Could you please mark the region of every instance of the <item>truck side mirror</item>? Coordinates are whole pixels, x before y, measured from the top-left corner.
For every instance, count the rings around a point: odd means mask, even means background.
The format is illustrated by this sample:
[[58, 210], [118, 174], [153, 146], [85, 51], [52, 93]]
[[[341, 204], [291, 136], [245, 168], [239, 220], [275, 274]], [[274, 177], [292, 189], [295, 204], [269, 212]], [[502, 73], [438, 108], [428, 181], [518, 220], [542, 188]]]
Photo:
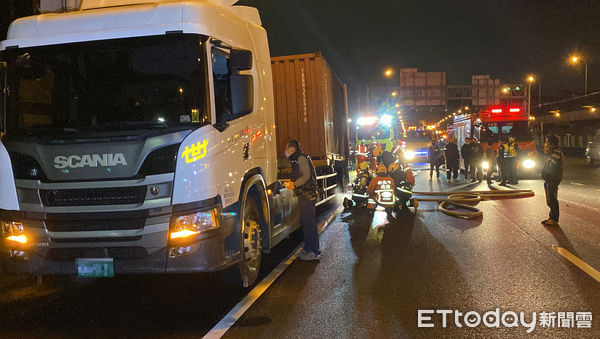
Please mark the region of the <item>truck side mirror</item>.
[[231, 49], [230, 54], [229, 67], [232, 72], [247, 70], [252, 69], [253, 61], [252, 52], [247, 50], [235, 49]]
[[234, 116], [240, 116], [251, 113], [253, 110], [253, 100], [254, 96], [253, 89], [253, 80], [252, 76], [248, 75], [230, 75], [230, 79], [232, 103], [232, 112]]

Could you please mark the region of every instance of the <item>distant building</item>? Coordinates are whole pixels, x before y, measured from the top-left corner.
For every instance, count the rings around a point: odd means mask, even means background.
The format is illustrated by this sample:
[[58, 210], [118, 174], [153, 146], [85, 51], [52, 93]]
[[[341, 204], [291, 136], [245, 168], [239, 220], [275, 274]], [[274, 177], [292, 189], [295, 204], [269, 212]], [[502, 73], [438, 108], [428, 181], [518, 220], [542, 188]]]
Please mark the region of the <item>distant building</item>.
[[498, 79], [494, 79], [489, 75], [473, 75], [471, 85], [447, 85], [445, 71], [431, 72], [421, 72], [416, 68], [401, 68], [399, 72], [399, 85], [391, 87], [377, 87], [372, 90], [371, 106], [370, 110], [376, 112], [383, 106], [396, 107], [404, 116], [408, 120], [435, 120], [446, 115], [467, 107], [472, 111], [476, 112], [489, 110], [493, 106], [517, 106], [523, 109], [527, 109], [527, 88], [521, 84], [511, 84], [503, 83]]

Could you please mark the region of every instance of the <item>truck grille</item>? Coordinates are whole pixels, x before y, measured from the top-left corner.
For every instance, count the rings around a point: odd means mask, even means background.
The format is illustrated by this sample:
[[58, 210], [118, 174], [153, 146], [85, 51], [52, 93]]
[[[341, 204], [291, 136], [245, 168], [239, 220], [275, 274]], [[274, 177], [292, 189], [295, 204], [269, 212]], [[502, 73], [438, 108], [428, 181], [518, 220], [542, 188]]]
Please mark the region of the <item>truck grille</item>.
[[92, 231], [123, 230], [140, 229], [144, 227], [146, 219], [146, 214], [139, 212], [121, 212], [117, 213], [89, 213], [57, 214], [48, 214], [47, 218], [44, 222], [48, 231], [55, 232], [69, 232]]
[[42, 202], [45, 206], [83, 206], [106, 205], [139, 204], [144, 202], [147, 186], [136, 186], [134, 187], [102, 188], [92, 189], [72, 189], [50, 190], [40, 190], [40, 195]]
[[148, 256], [148, 252], [142, 247], [136, 246], [138, 247], [116, 247], [84, 248], [51, 248], [46, 256], [47, 259], [54, 261], [67, 261], [74, 260], [78, 258], [110, 258], [126, 260], [129, 259], [140, 259]]

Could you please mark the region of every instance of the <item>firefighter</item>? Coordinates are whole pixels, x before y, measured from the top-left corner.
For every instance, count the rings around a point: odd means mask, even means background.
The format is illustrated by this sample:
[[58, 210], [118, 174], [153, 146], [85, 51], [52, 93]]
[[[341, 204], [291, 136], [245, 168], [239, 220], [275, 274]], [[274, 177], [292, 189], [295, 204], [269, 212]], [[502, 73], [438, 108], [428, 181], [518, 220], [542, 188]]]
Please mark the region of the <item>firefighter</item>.
[[377, 141], [375, 137], [373, 135], [371, 143], [369, 145], [369, 159], [372, 171], [376, 171], [377, 169], [377, 157], [381, 155], [382, 151], [382, 149], [381, 144]]
[[389, 177], [393, 179], [396, 184], [406, 180], [407, 178], [406, 174], [403, 168], [397, 161], [397, 156], [391, 152], [383, 151], [381, 158], [381, 162], [386, 168]]
[[378, 165], [376, 171], [377, 175], [370, 183], [367, 189], [367, 194], [369, 197], [367, 208], [372, 211], [376, 210], [377, 204], [375, 200], [377, 193], [376, 191], [378, 187], [384, 187], [394, 193], [395, 193], [395, 189], [394, 180], [388, 176], [386, 165], [382, 164]]
[[508, 173], [509, 181], [510, 184], [514, 185], [518, 184], [518, 173], [517, 169], [518, 165], [518, 158], [519, 148], [518, 144], [515, 140], [514, 136], [510, 135], [508, 139], [506, 150], [506, 165]]
[[368, 148], [366, 144], [364, 139], [363, 138], [358, 146], [357, 144], [355, 151], [356, 159], [357, 173], [360, 169], [360, 167], [361, 163], [365, 161], [368, 153]]
[[360, 165], [357, 174], [355, 181], [355, 183], [358, 187], [358, 189], [362, 189], [368, 186], [372, 178], [371, 172], [370, 172], [368, 163], [363, 161]]

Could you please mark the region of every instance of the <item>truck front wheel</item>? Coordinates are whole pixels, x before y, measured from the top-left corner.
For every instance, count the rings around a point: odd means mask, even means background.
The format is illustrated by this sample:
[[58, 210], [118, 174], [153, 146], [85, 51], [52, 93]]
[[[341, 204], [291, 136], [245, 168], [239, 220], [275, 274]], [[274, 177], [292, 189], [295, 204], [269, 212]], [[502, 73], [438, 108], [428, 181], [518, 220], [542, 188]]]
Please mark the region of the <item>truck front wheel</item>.
[[232, 287], [242, 287], [246, 288], [252, 285], [258, 277], [261, 265], [262, 253], [262, 241], [260, 224], [262, 220], [258, 207], [259, 205], [255, 196], [248, 194], [241, 210], [241, 222], [239, 240], [240, 238], [240, 258], [238, 264], [231, 268], [223, 272], [222, 276], [225, 283]]
[[261, 264], [262, 255], [261, 251], [262, 247], [262, 240], [260, 223], [261, 219], [256, 199], [252, 196], [248, 196], [245, 203], [243, 212], [241, 240], [241, 248], [240, 271], [244, 288], [252, 285], [257, 279]]

